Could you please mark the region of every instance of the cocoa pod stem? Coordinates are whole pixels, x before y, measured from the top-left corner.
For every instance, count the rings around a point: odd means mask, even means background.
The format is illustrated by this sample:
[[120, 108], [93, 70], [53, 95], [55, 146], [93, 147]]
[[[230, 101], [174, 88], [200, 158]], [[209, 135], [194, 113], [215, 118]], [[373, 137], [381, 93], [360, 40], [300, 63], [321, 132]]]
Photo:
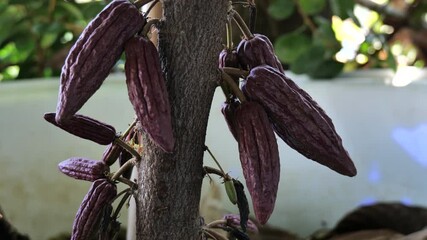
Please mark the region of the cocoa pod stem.
[[246, 99], [246, 98], [242, 92], [239, 87], [233, 80], [230, 76], [230, 75], [226, 73], [226, 72], [221, 69], [220, 68], [222, 78], [230, 87], [237, 98], [242, 102], [248, 101]]
[[229, 13], [234, 21], [241, 31], [246, 39], [251, 39], [254, 37], [250, 30], [249, 29], [245, 22], [242, 18], [238, 12], [233, 9], [231, 9], [231, 10]]
[[120, 138], [116, 138], [114, 141], [116, 144], [120, 146], [124, 149], [130, 153], [139, 161], [141, 158], [140, 154], [134, 149], [121, 139]]
[[133, 158], [129, 160], [118, 169], [111, 178], [112, 180], [116, 180], [119, 177], [127, 170], [136, 165], [137, 161], [137, 159], [135, 158]]
[[223, 176], [227, 176], [226, 175], [225, 171], [224, 171], [219, 163], [216, 158], [207, 146], [205, 144], [205, 149], [209, 154], [219, 168], [223, 175]]
[[230, 75], [233, 75], [239, 77], [246, 78], [249, 74], [250, 72], [239, 68], [229, 67], [222, 67], [222, 70], [226, 73]]

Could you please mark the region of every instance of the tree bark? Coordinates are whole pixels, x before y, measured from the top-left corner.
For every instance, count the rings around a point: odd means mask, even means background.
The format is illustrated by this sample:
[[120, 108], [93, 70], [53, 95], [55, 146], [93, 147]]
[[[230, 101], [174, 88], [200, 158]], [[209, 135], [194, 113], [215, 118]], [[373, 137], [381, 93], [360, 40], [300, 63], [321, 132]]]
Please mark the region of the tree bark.
[[137, 214], [137, 239], [189, 239], [200, 239], [200, 233], [201, 219], [199, 215], [199, 205], [203, 172], [203, 156], [206, 131], [210, 108], [213, 96], [219, 77], [217, 70], [218, 55], [222, 47], [222, 38], [225, 27], [227, 6], [228, 0], [163, 0], [164, 18], [160, 25], [159, 38], [159, 50], [168, 89], [172, 110], [174, 133], [176, 140], [175, 151], [171, 154], [164, 153], [144, 136], [142, 138], [144, 149], [143, 158], [138, 167], [138, 189], [136, 202]]

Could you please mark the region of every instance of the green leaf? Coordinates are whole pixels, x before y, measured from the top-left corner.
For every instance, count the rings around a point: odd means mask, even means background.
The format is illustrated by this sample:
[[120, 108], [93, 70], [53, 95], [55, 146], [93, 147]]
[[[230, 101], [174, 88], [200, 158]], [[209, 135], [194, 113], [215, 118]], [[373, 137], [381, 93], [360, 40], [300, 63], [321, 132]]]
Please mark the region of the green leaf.
[[90, 20], [94, 18], [106, 5], [106, 2], [104, 1], [92, 1], [83, 4], [79, 4], [78, 7], [81, 11], [86, 19], [86, 20]]
[[25, 4], [29, 2], [25, 0], [9, 0], [9, 4], [13, 5], [14, 4]]
[[18, 36], [15, 42], [16, 47], [19, 51], [19, 54], [17, 54], [16, 59], [10, 59], [16, 63], [26, 61], [30, 56], [32, 54], [36, 47], [36, 43], [30, 38], [27, 36], [23, 37], [21, 34], [20, 36]]
[[[324, 8], [326, 4], [326, 0], [299, 0], [299, 4], [301, 8], [302, 11], [309, 15], [313, 15], [318, 13], [322, 11]], [[352, 0], [347, 0], [350, 1]]]
[[268, 7], [268, 12], [271, 17], [277, 20], [281, 20], [286, 19], [292, 15], [295, 9], [295, 5], [293, 1], [294, 0], [273, 0]]
[[64, 10], [65, 13], [61, 13], [63, 14], [67, 14], [71, 16], [72, 16], [78, 20], [84, 20], [84, 16], [80, 9], [75, 5], [69, 2], [59, 1], [58, 4], [58, 11], [60, 10]]
[[2, 0], [4, 1], [0, 2], [0, 13], [1, 13], [7, 9], [8, 5], [8, 1]]
[[338, 16], [342, 19], [345, 19], [350, 18], [354, 8], [355, 4], [355, 2], [351, 0], [330, 0], [330, 3], [333, 14]]
[[309, 76], [313, 78], [314, 79], [329, 79], [335, 77], [340, 73], [342, 72], [344, 65], [343, 63], [339, 62], [336, 61], [332, 59], [328, 59], [320, 63], [314, 71], [309, 72]]
[[17, 29], [17, 25], [22, 18], [21, 14], [19, 14], [19, 10], [17, 7], [11, 6], [10, 6], [1, 14], [0, 15], [0, 21], [1, 25], [0, 30], [0, 46], [2, 45], [3, 41], [10, 38], [15, 34]]
[[284, 63], [291, 63], [308, 48], [309, 48], [311, 44], [311, 40], [308, 36], [304, 35], [298, 31], [292, 33], [279, 36], [275, 42], [274, 47], [276, 53], [280, 61]]
[[387, 67], [388, 67], [394, 70], [395, 72], [397, 69], [397, 63], [395, 58], [391, 51], [391, 48], [387, 46], [385, 49], [387, 53], [386, 64], [387, 62]]
[[64, 33], [64, 29], [62, 25], [58, 23], [51, 23], [53, 24], [45, 25], [42, 31], [41, 37], [41, 47], [45, 49], [46, 49], [53, 45], [58, 38], [60, 34]]
[[318, 26], [318, 27], [314, 33], [313, 42], [316, 46], [317, 45], [324, 47], [327, 50], [329, 57], [337, 52], [341, 49], [341, 45], [340, 43], [336, 38], [335, 33], [332, 28], [332, 22], [329, 20], [321, 17], [317, 17], [316, 16], [315, 21]]
[[290, 70], [295, 73], [298, 74], [308, 74], [313, 71], [315, 71], [318, 67], [324, 60], [324, 55], [325, 51], [323, 47], [314, 45], [313, 44], [310, 48], [306, 49], [306, 51], [301, 54], [294, 60], [290, 66]]

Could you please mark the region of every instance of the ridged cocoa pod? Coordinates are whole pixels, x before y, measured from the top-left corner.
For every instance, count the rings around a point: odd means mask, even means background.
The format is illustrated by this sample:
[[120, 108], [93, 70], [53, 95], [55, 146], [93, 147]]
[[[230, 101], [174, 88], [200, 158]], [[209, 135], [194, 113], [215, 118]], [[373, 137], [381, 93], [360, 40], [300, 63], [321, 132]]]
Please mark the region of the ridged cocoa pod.
[[224, 102], [221, 107], [221, 111], [224, 117], [229, 129], [233, 136], [236, 140], [238, 139], [236, 131], [235, 122], [235, 112], [237, 108], [240, 104], [241, 103], [237, 101], [234, 101], [230, 102]]
[[266, 36], [259, 34], [254, 34], [254, 37], [251, 39], [242, 39], [237, 48], [238, 58], [241, 65], [245, 70], [251, 69], [257, 66], [264, 65], [268, 65], [278, 69], [279, 71], [283, 72], [283, 67], [280, 61], [276, 55], [275, 55], [273, 46], [270, 40]]
[[73, 223], [72, 235], [71, 240], [83, 240], [90, 239], [90, 236], [98, 231], [104, 209], [110, 205], [117, 194], [117, 188], [115, 184], [110, 182], [106, 179], [98, 179], [92, 183], [92, 185], [88, 192], [84, 198], [77, 213]]
[[60, 78], [60, 84], [58, 100], [56, 112], [56, 122], [63, 123], [76, 113], [84, 104], [100, 87], [123, 52], [123, 44], [136, 33], [141, 30], [145, 22], [144, 18], [140, 12], [130, 1], [124, 0], [115, 0], [105, 7], [88, 25], [84, 30], [70, 51], [65, 61]]
[[236, 50], [224, 49], [220, 52], [219, 57], [219, 62], [218, 64], [219, 68], [228, 67], [240, 68], [239, 67], [239, 63], [238, 59], [237, 52]]
[[337, 133], [331, 120], [319, 106], [305, 91], [301, 89], [290, 79], [276, 69], [272, 67], [264, 65], [252, 69], [249, 76], [243, 81], [242, 90], [248, 98], [261, 104], [266, 111], [273, 125], [275, 131], [283, 141], [306, 157], [326, 166], [343, 175], [352, 176], [356, 175], [357, 171], [350, 157], [344, 148], [340, 137]]
[[70, 117], [66, 123], [60, 124], [55, 121], [55, 113], [47, 113], [43, 116], [45, 120], [62, 129], [74, 135], [84, 139], [90, 140], [99, 144], [103, 145], [107, 145], [113, 142], [116, 137], [116, 132], [115, 128], [109, 125], [99, 121], [86, 116], [77, 114]]
[[172, 152], [175, 144], [175, 140], [173, 134], [170, 105], [167, 90], [160, 66], [159, 56], [156, 48], [152, 42], [142, 37], [133, 37], [126, 43], [125, 47], [126, 61], [125, 65], [126, 81], [128, 89], [129, 98], [132, 104], [143, 129], [160, 148], [167, 152]]
[[61, 172], [71, 177], [79, 180], [94, 181], [98, 179], [106, 177], [105, 173], [109, 173], [109, 167], [105, 163], [101, 161], [93, 160], [88, 159], [79, 157], [74, 157], [63, 161], [59, 163], [58, 167]]
[[275, 136], [267, 115], [261, 105], [255, 102], [245, 102], [240, 105], [236, 111], [236, 126], [238, 137], [238, 143], [241, 163], [247, 187], [252, 199], [255, 215], [261, 224], [265, 224], [268, 220], [274, 208], [280, 176], [280, 162], [278, 148]]
[[102, 161], [109, 166], [113, 165], [117, 160], [119, 157], [122, 150], [122, 147], [114, 143], [110, 143], [104, 151], [101, 162]]
[[[239, 215], [233, 214], [228, 214], [224, 215], [223, 219], [227, 221], [227, 225], [232, 227], [237, 228], [241, 227], [241, 223], [242, 221]], [[246, 219], [247, 224], [244, 229], [242, 228], [245, 233], [246, 231], [246, 226], [249, 232], [258, 233], [258, 229], [255, 223], [250, 220]]]

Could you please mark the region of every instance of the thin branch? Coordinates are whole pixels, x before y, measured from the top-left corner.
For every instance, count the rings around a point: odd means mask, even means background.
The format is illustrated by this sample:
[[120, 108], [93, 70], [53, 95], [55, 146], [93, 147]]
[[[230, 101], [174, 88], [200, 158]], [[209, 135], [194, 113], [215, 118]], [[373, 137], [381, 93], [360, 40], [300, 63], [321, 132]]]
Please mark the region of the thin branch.
[[222, 70], [226, 73], [230, 75], [232, 75], [240, 77], [245, 78], [249, 75], [249, 71], [243, 70], [239, 68], [227, 67], [223, 67]]
[[130, 153], [139, 161], [141, 158], [141, 157], [138, 152], [126, 143], [126, 142], [119, 138], [117, 138], [114, 140], [114, 144], [115, 143]]
[[315, 32], [317, 28], [313, 21], [312, 20], [302, 9], [298, 0], [293, 0], [298, 12], [303, 19], [304, 24], [308, 26], [311, 31], [311, 32]]
[[393, 7], [389, 4], [378, 4], [369, 0], [355, 0], [356, 3], [369, 9], [378, 13], [382, 14], [399, 19], [403, 20], [407, 17], [407, 13], [406, 11], [402, 11]]
[[204, 166], [204, 169], [205, 173], [210, 174], [215, 174], [223, 178], [226, 178], [226, 175], [224, 174], [225, 173], [219, 170], [208, 166]]
[[251, 32], [247, 25], [238, 12], [233, 9], [232, 8], [229, 12], [230, 15], [236, 24], [244, 35], [245, 39], [252, 39], [254, 36]]
[[112, 180], [116, 180], [117, 179], [127, 170], [136, 165], [137, 161], [136, 158], [133, 158], [129, 160], [118, 169], [111, 178]]

